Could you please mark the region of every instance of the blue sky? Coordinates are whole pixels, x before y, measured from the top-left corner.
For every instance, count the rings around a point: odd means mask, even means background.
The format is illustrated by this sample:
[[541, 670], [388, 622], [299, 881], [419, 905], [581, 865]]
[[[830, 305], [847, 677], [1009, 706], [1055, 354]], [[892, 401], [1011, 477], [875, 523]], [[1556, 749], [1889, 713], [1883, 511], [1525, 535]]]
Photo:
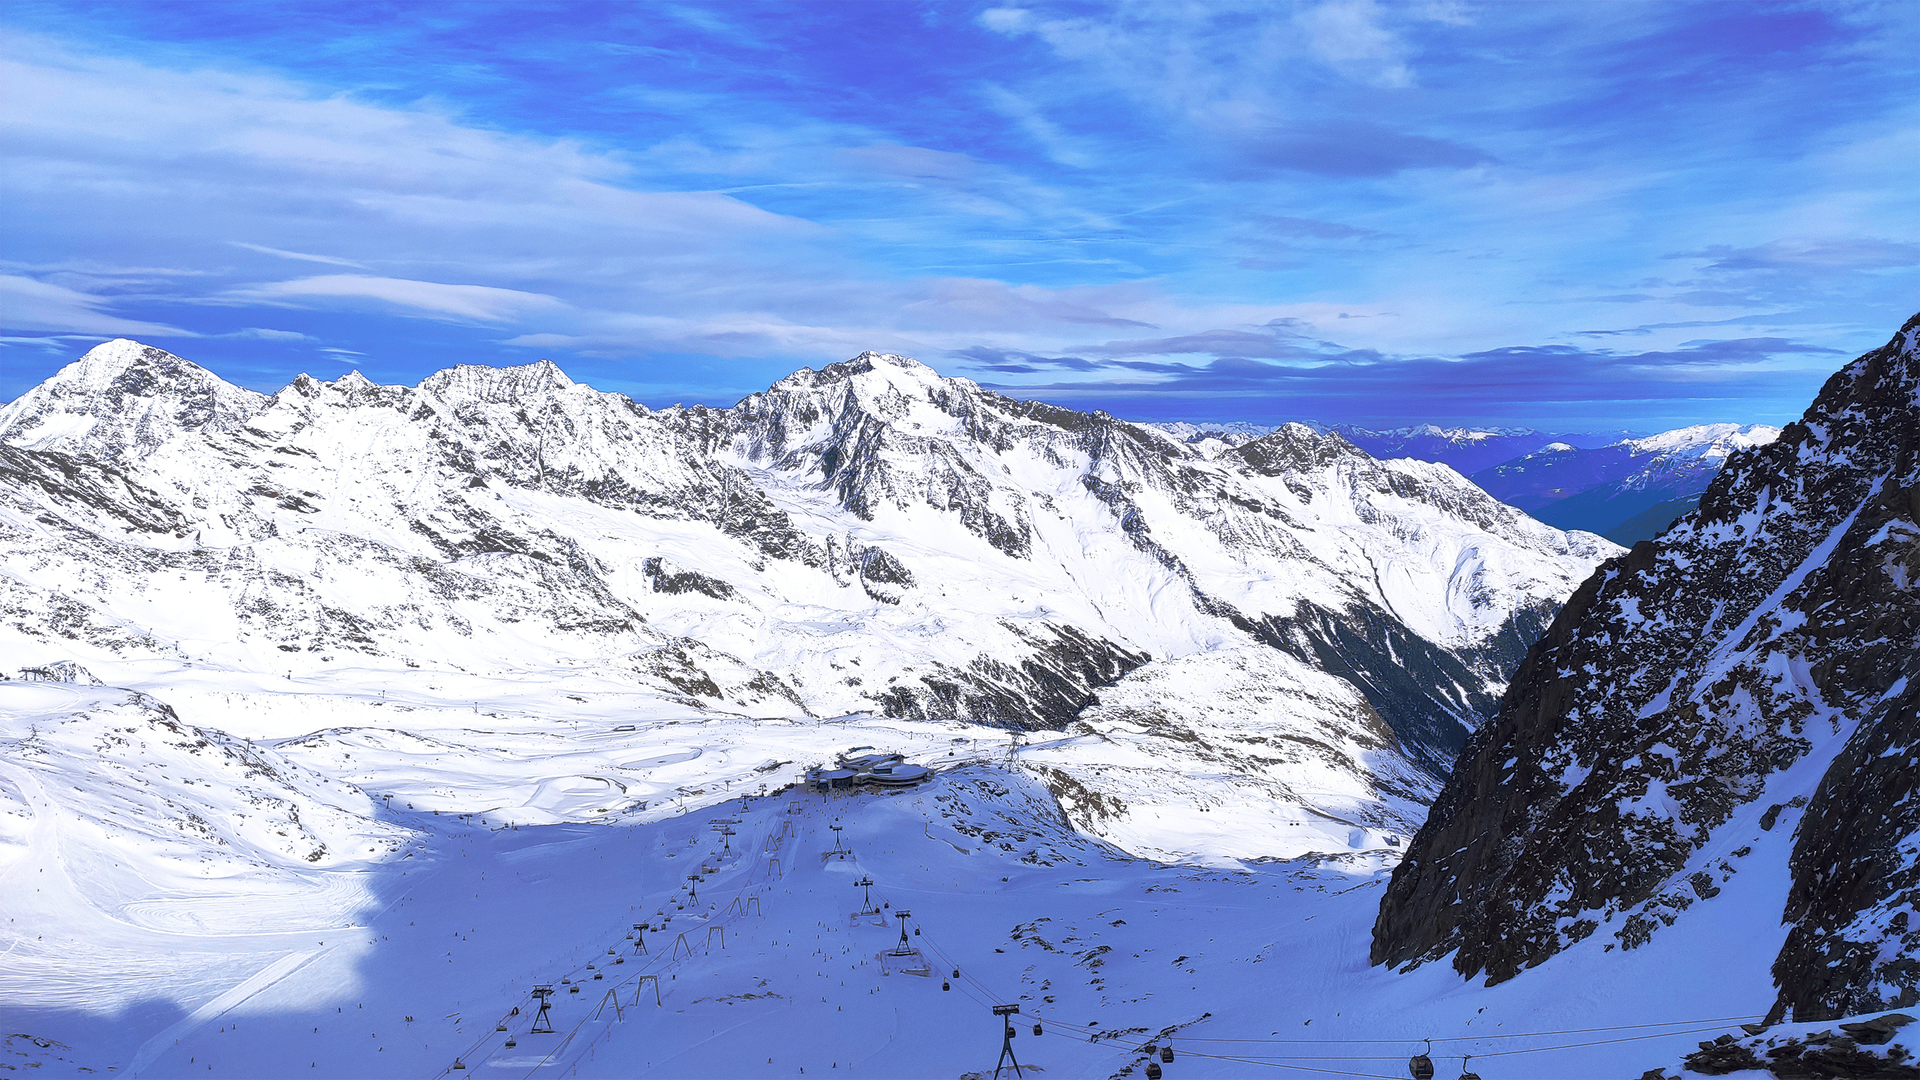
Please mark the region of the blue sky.
[[270, 391], [301, 371], [409, 383], [446, 364], [555, 360], [575, 378], [649, 403], [729, 403], [792, 370], [886, 349], [1017, 394], [1144, 419], [1502, 424], [1579, 431], [1792, 419], [1844, 359], [1883, 342], [1920, 304], [1920, 5], [1745, 3], [937, 3], [13, 3], [1, 11], [0, 399], [13, 397], [104, 337], [132, 336], [198, 360], [231, 380]]

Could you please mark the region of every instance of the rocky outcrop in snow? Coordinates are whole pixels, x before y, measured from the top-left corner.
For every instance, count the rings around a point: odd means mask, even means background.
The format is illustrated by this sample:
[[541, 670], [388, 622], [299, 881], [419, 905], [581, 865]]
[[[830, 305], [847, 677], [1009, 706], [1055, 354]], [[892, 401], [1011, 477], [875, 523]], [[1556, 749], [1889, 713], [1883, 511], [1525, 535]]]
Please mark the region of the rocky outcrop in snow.
[[1350, 682], [1313, 668], [1280, 650], [1253, 647], [1195, 655], [1142, 667], [1098, 695], [1067, 732], [1070, 738], [1021, 752], [1020, 759], [1044, 779], [1078, 830], [1166, 863], [1271, 858], [1397, 847], [1416, 828], [1437, 788], [1436, 782], [1403, 754], [1400, 740]]
[[1385, 895], [1374, 933], [1373, 962], [1405, 966], [1449, 957], [1460, 973], [1501, 982], [1571, 947], [1634, 950], [1680, 920], [1714, 918], [1716, 899], [1738, 874], [1781, 882], [1771, 896], [1788, 928], [1774, 964], [1778, 1015], [1820, 1019], [1920, 1003], [1920, 926], [1912, 925], [1920, 894], [1920, 806], [1913, 798], [1920, 745], [1920, 602], [1920, 315], [1887, 344], [1845, 367], [1779, 440], [1734, 457], [1690, 515], [1665, 534], [1608, 563], [1582, 586], [1520, 667], [1493, 723], [1475, 733]]

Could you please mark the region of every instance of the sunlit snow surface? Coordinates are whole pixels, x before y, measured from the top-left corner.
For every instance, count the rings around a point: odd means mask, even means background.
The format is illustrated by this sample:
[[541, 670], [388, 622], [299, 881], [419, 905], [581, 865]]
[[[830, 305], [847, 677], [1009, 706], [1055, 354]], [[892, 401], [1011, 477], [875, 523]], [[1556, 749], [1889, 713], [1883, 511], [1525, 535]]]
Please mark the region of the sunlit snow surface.
[[[465, 705], [410, 699], [399, 684], [362, 696], [193, 687], [182, 672], [171, 702], [112, 687], [0, 682], [1, 996], [8, 1029], [50, 1043], [7, 1042], [0, 1062], [41, 1061], [40, 1075], [239, 1076], [439, 1076], [460, 1058], [469, 1076], [954, 1076], [992, 1068], [1000, 1040], [989, 1004], [1020, 1003], [1019, 1059], [1049, 1076], [1138, 1075], [1143, 1042], [1177, 1026], [1170, 1077], [1266, 1074], [1252, 1059], [1394, 1077], [1427, 1037], [1486, 1077], [1625, 1076], [1690, 1050], [1699, 1032], [1581, 1049], [1490, 1056], [1625, 1035], [1505, 1035], [1759, 1013], [1771, 999], [1765, 963], [1777, 934], [1776, 883], [1745, 873], [1728, 884], [1718, 920], [1678, 926], [1634, 954], [1565, 956], [1493, 990], [1467, 984], [1441, 965], [1398, 975], [1365, 965], [1369, 931], [1392, 852], [1340, 822], [1320, 826], [1321, 855], [1252, 862], [1233, 824], [1272, 830], [1232, 781], [1209, 781], [1204, 748], [1167, 754], [1142, 716], [1151, 687], [1112, 695], [1079, 732], [1030, 737], [1016, 749], [1003, 732], [861, 717], [793, 722], [626, 716], [593, 699], [542, 717], [509, 696]], [[939, 770], [934, 781], [904, 794], [819, 796], [793, 790], [743, 806], [738, 794], [789, 784], [804, 763], [864, 744], [900, 751]], [[1107, 787], [1135, 800], [1114, 831], [1187, 858], [1187, 866], [1141, 859], [1071, 827], [1051, 792], [1067, 761], [1076, 770], [1138, 770]], [[899, 943], [898, 921], [856, 920], [862, 874], [874, 879], [874, 903], [910, 909], [929, 977], [883, 954]], [[555, 1035], [529, 1034], [535, 982], [555, 983]], [[1229, 715], [1200, 728], [1208, 745], [1231, 746]], [[656, 926], [639, 955], [626, 935], [636, 921]], [[1101, 739], [1113, 760], [1071, 749]]]

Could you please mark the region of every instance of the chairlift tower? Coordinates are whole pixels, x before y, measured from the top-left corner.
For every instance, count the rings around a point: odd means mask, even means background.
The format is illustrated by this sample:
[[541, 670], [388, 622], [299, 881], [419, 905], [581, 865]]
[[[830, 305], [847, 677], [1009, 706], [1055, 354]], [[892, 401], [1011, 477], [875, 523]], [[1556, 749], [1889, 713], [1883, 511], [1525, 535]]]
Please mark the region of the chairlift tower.
[[911, 917], [911, 911], [907, 909], [895, 909], [895, 913], [900, 919], [900, 938], [899, 943], [888, 955], [899, 957], [910, 957], [915, 954], [909, 939], [908, 928], [908, 921]]
[[864, 876], [852, 883], [857, 887], [862, 887], [865, 891], [862, 909], [853, 914], [857, 918], [882, 914], [879, 910], [874, 908], [871, 902], [871, 888], [874, 883], [870, 877]]
[[720, 830], [723, 840], [723, 850], [728, 853], [731, 854], [730, 841], [730, 837], [737, 834], [735, 830], [729, 826]]
[[531, 992], [539, 1002], [537, 1015], [529, 1028], [529, 1033], [556, 1033], [550, 1015], [550, 998], [555, 992], [553, 984], [537, 984]]
[[644, 934], [648, 928], [648, 924], [632, 924], [635, 956], [648, 952], [644, 939]]
[[699, 874], [688, 874], [689, 886], [689, 903], [697, 903], [697, 884], [700, 880]]
[[1012, 1049], [1012, 1040], [1016, 1033], [1009, 1017], [1019, 1014], [1021, 1008], [1016, 1004], [994, 1006], [991, 1011], [1003, 1024], [1003, 1045], [1000, 1057], [996, 1064], [994, 1079], [998, 1080], [1006, 1062], [1011, 1061], [1016, 1077], [1023, 1079], [1023, 1074]]
[[845, 847], [841, 834], [843, 827], [837, 824], [832, 824], [828, 827], [834, 831], [835, 835], [834, 847], [828, 851], [824, 853], [823, 857], [839, 856], [843, 858], [853, 853]]

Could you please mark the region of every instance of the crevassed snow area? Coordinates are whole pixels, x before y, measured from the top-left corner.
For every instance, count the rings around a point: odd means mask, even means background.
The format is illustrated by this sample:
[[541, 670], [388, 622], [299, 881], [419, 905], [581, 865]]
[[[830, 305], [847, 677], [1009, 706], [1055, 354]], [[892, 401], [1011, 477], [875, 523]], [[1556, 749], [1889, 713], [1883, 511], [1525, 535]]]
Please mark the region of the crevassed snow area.
[[[1464, 983], [1443, 965], [1397, 974], [1366, 966], [1370, 929], [1392, 852], [1350, 847], [1345, 824], [1329, 827], [1320, 855], [1237, 861], [1233, 821], [1253, 811], [1225, 780], [1209, 785], [1203, 748], [1183, 757], [1156, 749], [1152, 724], [1178, 727], [1219, 748], [1239, 728], [1179, 701], [1148, 723], [1151, 684], [1121, 689], [1089, 713], [1089, 731], [1015, 747], [998, 731], [862, 717], [786, 722], [581, 715], [538, 722], [508, 699], [469, 707], [360, 700], [206, 688], [172, 702], [114, 687], [0, 682], [0, 879], [2, 1063], [48, 1075], [221, 1076], [444, 1076], [470, 1076], [949, 1077], [993, 1068], [1001, 1031], [988, 1006], [1020, 1004], [1015, 1053], [1044, 1076], [1138, 1075], [1144, 1044], [1173, 1028], [1170, 1079], [1314, 1071], [1396, 1077], [1429, 1038], [1445, 1075], [1465, 1053], [1482, 1077], [1619, 1077], [1674, 1058], [1771, 1002], [1762, 941], [1778, 937], [1777, 883], [1742, 873], [1714, 901], [1721, 917], [1680, 923], [1634, 953], [1564, 955], [1498, 988]], [[1145, 773], [1112, 787], [1163, 818], [1153, 842], [1211, 867], [1144, 860], [1074, 829], [1054, 799], [1074, 742], [1100, 735], [1168, 777], [1156, 805]], [[868, 744], [937, 768], [935, 780], [908, 793], [822, 796], [781, 789], [807, 763]], [[536, 983], [553, 984], [553, 1034], [533, 1033]], [[1228, 703], [1287, 671], [1223, 676]], [[884, 917], [857, 918], [869, 880]], [[908, 956], [898, 957], [901, 907], [909, 910]], [[232, 734], [204, 722], [220, 701]], [[1325, 676], [1295, 672], [1291, 694]], [[644, 923], [644, 953], [627, 935]]]

